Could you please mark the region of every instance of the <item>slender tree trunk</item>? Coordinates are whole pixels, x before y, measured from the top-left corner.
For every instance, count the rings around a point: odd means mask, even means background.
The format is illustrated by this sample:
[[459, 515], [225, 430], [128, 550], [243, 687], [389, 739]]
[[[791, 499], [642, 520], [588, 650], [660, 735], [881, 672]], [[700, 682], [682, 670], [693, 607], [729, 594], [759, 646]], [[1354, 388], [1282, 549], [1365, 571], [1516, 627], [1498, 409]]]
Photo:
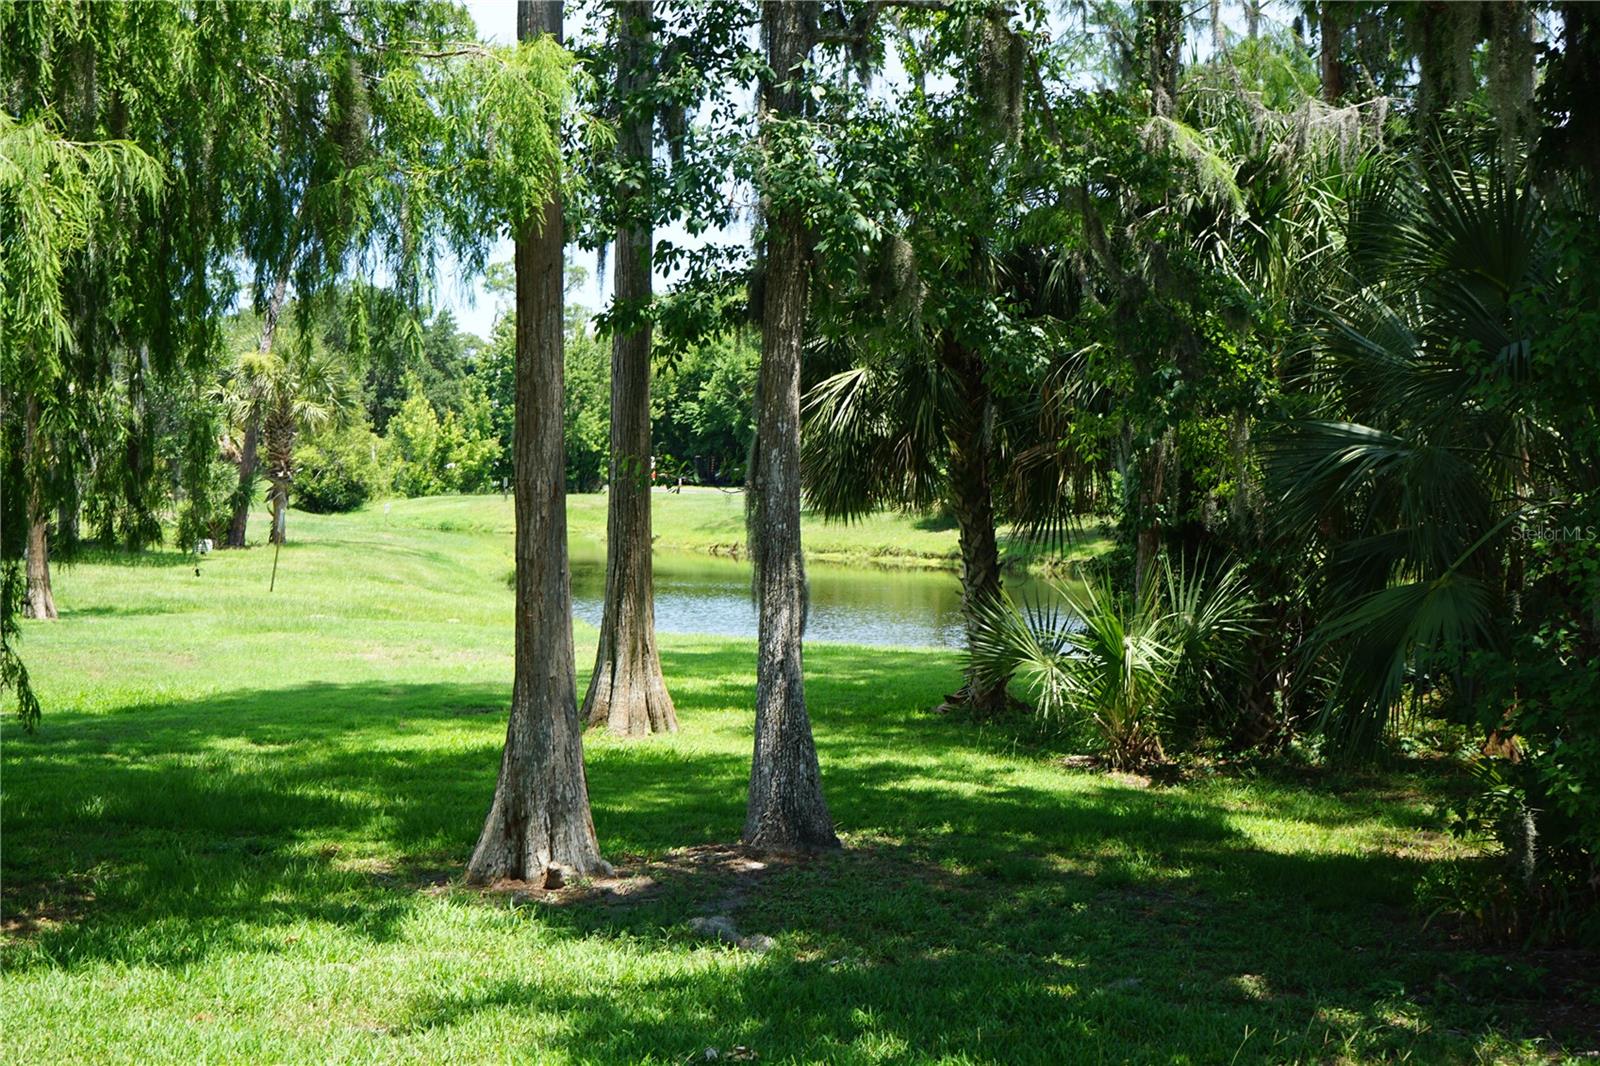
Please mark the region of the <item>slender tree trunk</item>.
[[[743, 840], [749, 846], [782, 851], [839, 846], [821, 787], [820, 770], [804, 695], [802, 645], [807, 603], [800, 525], [800, 364], [809, 294], [812, 248], [803, 218], [792, 208], [769, 213], [766, 220], [766, 277], [762, 311], [762, 354], [758, 387], [759, 409], [753, 482], [755, 531], [752, 540], [759, 608], [755, 743]], [[766, 0], [761, 11], [773, 79], [762, 86], [762, 119], [799, 117], [803, 107], [798, 78], [813, 41], [811, 5]]]
[[[612, 353], [606, 591], [595, 666], [581, 713], [590, 726], [607, 725], [612, 732], [630, 737], [677, 730], [676, 713], [662, 676], [654, 628], [651, 508], [650, 368], [652, 328], [647, 309], [652, 295], [653, 234], [647, 193], [621, 197], [615, 273], [615, 301], [622, 318], [614, 333]], [[617, 4], [621, 48], [618, 87], [625, 104], [618, 149], [622, 161], [647, 189], [654, 133], [654, 113], [636, 98], [650, 84], [652, 0]]]
[[[973, 646], [983, 608], [1001, 597], [1001, 581], [990, 462], [993, 405], [978, 355], [946, 337], [943, 357], [959, 387], [958, 411], [948, 424], [950, 502], [958, 524], [961, 557], [962, 609], [968, 647]], [[1006, 680], [981, 679], [969, 669], [964, 686], [955, 699], [982, 715], [1003, 712], [1008, 701]]]
[[250, 507], [254, 497], [260, 432], [258, 417], [252, 415], [246, 427], [239, 458], [239, 483], [225, 546], [232, 548], [242, 548], [246, 546], [246, 535]]
[[1323, 100], [1330, 105], [1337, 105], [1344, 92], [1344, 73], [1341, 58], [1343, 31], [1342, 14], [1333, 0], [1322, 0], [1319, 12], [1319, 37], [1321, 84]]
[[[516, 296], [516, 399], [514, 437], [516, 537], [515, 677], [506, 739], [493, 800], [468, 868], [469, 880], [481, 884], [504, 878], [558, 885], [567, 877], [608, 873], [610, 869], [600, 855], [589, 806], [576, 695], [566, 526], [563, 431], [563, 231], [559, 197], [553, 195], [540, 220], [529, 220], [521, 228], [515, 244]], [[518, 39], [523, 42], [548, 34], [561, 39], [563, 6], [560, 0], [518, 0]]]
[[29, 526], [27, 548], [25, 616], [40, 619], [56, 619], [57, 615], [49, 573], [48, 509], [39, 482], [41, 474], [34, 466], [39, 461], [36, 453], [40, 407], [37, 396], [30, 396], [26, 404], [24, 430], [25, 465], [29, 482], [27, 508]]
[[[227, 539], [227, 548], [245, 548], [249, 511], [254, 500], [260, 429], [258, 412], [252, 411], [246, 426], [239, 457], [239, 486], [237, 491]], [[263, 356], [272, 350], [279, 320], [286, 297], [289, 271], [292, 260], [292, 255], [281, 266], [265, 310], [258, 350]]]
[[269, 535], [269, 543], [281, 545], [286, 543], [286, 525], [288, 501], [294, 471], [293, 464], [297, 432], [294, 414], [286, 403], [267, 412], [265, 429], [270, 481], [269, 500], [272, 516], [272, 528]]

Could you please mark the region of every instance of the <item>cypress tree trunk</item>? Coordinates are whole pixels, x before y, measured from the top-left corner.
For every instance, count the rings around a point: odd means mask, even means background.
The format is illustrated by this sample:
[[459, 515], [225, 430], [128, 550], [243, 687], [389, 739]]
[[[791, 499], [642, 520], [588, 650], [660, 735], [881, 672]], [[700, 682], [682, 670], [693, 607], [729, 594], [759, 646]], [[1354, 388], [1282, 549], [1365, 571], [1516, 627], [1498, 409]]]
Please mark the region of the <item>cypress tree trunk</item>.
[[[563, 431], [563, 232], [559, 197], [553, 194], [542, 219], [525, 222], [516, 240], [516, 400], [514, 437], [516, 533], [515, 677], [505, 747], [492, 803], [468, 867], [468, 880], [483, 884], [503, 878], [558, 884], [567, 877], [606, 873], [611, 869], [600, 856], [589, 807], [576, 696], [566, 529]], [[563, 6], [560, 0], [518, 0], [518, 40], [524, 42], [548, 33], [560, 40]]]
[[24, 445], [29, 482], [27, 512], [29, 527], [27, 546], [25, 617], [41, 619], [56, 619], [57, 615], [49, 573], [48, 512], [40, 486], [38, 471], [30, 468], [37, 462], [36, 450], [40, 411], [37, 396], [30, 396], [25, 409]]
[[[235, 494], [234, 508], [230, 523], [226, 546], [233, 548], [245, 548], [249, 510], [253, 500], [257, 467], [260, 430], [258, 413], [251, 411], [241, 447], [239, 463], [239, 486]], [[263, 355], [270, 353], [274, 342], [277, 326], [286, 297], [289, 270], [292, 257], [288, 257], [281, 267], [266, 307], [258, 350]], [[274, 534], [279, 533], [275, 524]]]
[[[755, 495], [753, 550], [759, 609], [755, 741], [743, 842], [750, 846], [780, 851], [839, 846], [822, 791], [819, 766], [804, 697], [802, 651], [806, 596], [800, 528], [800, 363], [810, 285], [811, 247], [802, 216], [792, 208], [770, 211], [766, 219], [766, 275], [762, 309], [762, 354], [758, 390], [758, 423], [752, 491]], [[766, 0], [761, 13], [773, 79], [762, 86], [762, 119], [798, 117], [802, 112], [802, 94], [794, 81], [811, 49], [813, 12], [809, 5]]]
[[[623, 317], [612, 338], [610, 444], [606, 588], [596, 661], [581, 713], [590, 726], [607, 725], [612, 732], [631, 737], [678, 730], [675, 710], [663, 679], [654, 631], [651, 502], [650, 368], [652, 328], [647, 311], [652, 292], [653, 231], [647, 194], [621, 196], [615, 272], [615, 302]], [[620, 48], [618, 87], [625, 103], [618, 147], [622, 162], [647, 185], [652, 151], [655, 114], [636, 97], [649, 83], [652, 0], [618, 5]]]
[[[961, 557], [962, 609], [968, 646], [973, 646], [982, 607], [1000, 598], [1001, 584], [990, 463], [992, 401], [978, 355], [946, 337], [943, 358], [959, 388], [958, 409], [948, 423], [950, 502], [958, 524]], [[1004, 711], [1007, 701], [1005, 680], [981, 680], [969, 670], [963, 689], [952, 699], [984, 715]]]
[[1333, 0], [1321, 0], [1319, 15], [1320, 61], [1322, 98], [1327, 104], [1336, 105], [1344, 92], [1344, 75], [1341, 57], [1343, 26], [1341, 14]]

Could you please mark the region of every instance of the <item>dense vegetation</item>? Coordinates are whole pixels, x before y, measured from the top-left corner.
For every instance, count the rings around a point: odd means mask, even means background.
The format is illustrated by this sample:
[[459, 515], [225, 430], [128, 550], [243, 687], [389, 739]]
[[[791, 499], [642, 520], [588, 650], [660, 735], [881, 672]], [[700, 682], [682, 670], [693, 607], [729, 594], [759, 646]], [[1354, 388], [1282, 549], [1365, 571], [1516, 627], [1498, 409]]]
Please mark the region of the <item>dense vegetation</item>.
[[[519, 3], [515, 45], [487, 45], [455, 3], [0, 3], [0, 681], [29, 731], [61, 714], [47, 634], [79, 628], [61, 561], [166, 560], [268, 540], [274, 567], [309, 512], [308, 528], [360, 528], [383, 499], [502, 492], [511, 497], [515, 656], [500, 772], [476, 848], [449, 837], [466, 884], [552, 890], [611, 875], [592, 812], [582, 733], [673, 734], [707, 676], [654, 633], [654, 487], [681, 481], [743, 490], [739, 544], [759, 619], [742, 845], [753, 855], [827, 852], [904, 830], [860, 816], [860, 784], [838, 785], [829, 765], [864, 766], [873, 755], [813, 734], [808, 704], [844, 682], [803, 657], [811, 522], [887, 523], [890, 510], [954, 531], [967, 654], [938, 662], [941, 720], [918, 737], [957, 758], [995, 731], [1114, 772], [1168, 779], [1251, 767], [1304, 776], [1295, 803], [1337, 804], [1328, 784], [1430, 751], [1424, 791], [1446, 805], [1464, 860], [1411, 871], [1427, 909], [1478, 937], [1525, 946], [1600, 942], [1600, 7], [1542, 0], [1382, 3], [970, 2]], [[582, 699], [571, 618], [567, 493], [605, 490], [605, 611]], [[505, 307], [487, 338], [464, 334], [436, 294], [443, 261], [486, 279]], [[613, 296], [595, 312], [570, 306], [572, 247], [596, 251]], [[1063, 582], [1048, 602], [1012, 602], [1002, 574], [1021, 560]], [[924, 790], [930, 810], [961, 790], [953, 769]], [[1215, 1058], [1216, 1040], [1174, 1040], [1167, 1052]], [[932, 704], [922, 678], [904, 679], [904, 701]]]

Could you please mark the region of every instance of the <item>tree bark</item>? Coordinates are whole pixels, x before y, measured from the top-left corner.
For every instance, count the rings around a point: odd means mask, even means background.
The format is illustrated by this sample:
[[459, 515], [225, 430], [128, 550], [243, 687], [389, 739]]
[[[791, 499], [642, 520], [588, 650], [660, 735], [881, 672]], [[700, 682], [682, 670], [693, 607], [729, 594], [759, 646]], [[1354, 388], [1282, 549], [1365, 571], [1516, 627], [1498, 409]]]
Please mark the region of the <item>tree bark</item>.
[[1336, 105], [1344, 92], [1344, 73], [1341, 57], [1344, 25], [1336, 4], [1331, 0], [1322, 0], [1319, 12], [1319, 24], [1321, 85], [1323, 100], [1330, 105]]
[[[757, 495], [753, 547], [759, 612], [755, 739], [743, 841], [753, 847], [775, 850], [803, 850], [839, 846], [822, 790], [819, 765], [804, 695], [802, 645], [807, 603], [800, 526], [800, 368], [811, 273], [811, 241], [800, 213], [791, 206], [775, 210], [766, 201], [766, 276], [762, 307], [762, 355], [759, 375], [757, 445], [751, 490]], [[762, 85], [762, 120], [800, 117], [803, 104], [798, 79], [814, 38], [810, 5], [766, 0], [761, 12], [772, 76]]]
[[297, 432], [294, 413], [286, 400], [283, 405], [267, 412], [265, 430], [271, 488], [268, 496], [272, 514], [272, 528], [269, 535], [269, 543], [280, 545], [286, 543], [286, 523], [288, 499], [293, 476], [293, 461]]
[[[249, 414], [241, 447], [239, 463], [239, 483], [229, 529], [226, 546], [232, 548], [245, 548], [249, 512], [253, 499], [258, 458], [260, 414], [253, 410]], [[270, 353], [286, 296], [291, 257], [281, 267], [265, 310], [258, 350], [263, 356]], [[276, 523], [274, 533], [278, 533]]]
[[34, 466], [40, 461], [37, 454], [40, 405], [37, 396], [30, 396], [26, 403], [24, 433], [25, 465], [29, 482], [27, 508], [29, 527], [27, 546], [25, 616], [45, 620], [57, 619], [58, 615], [53, 596], [49, 571], [48, 510], [40, 484], [41, 472]]
[[[662, 675], [654, 629], [651, 500], [650, 366], [652, 334], [649, 306], [652, 293], [653, 230], [647, 193], [620, 194], [614, 305], [622, 317], [613, 334], [612, 353], [606, 591], [595, 665], [581, 713], [589, 726], [607, 725], [612, 733], [633, 737], [678, 730], [675, 710]], [[640, 176], [639, 189], [647, 189], [654, 130], [654, 111], [638, 97], [649, 82], [652, 0], [617, 4], [620, 50], [618, 83], [624, 112], [619, 138], [618, 153], [629, 172]]]
[[[515, 677], [505, 745], [492, 803], [468, 867], [468, 879], [478, 884], [508, 878], [548, 884], [567, 877], [608, 873], [610, 869], [600, 855], [589, 806], [576, 695], [566, 526], [563, 427], [563, 231], [559, 195], [552, 195], [540, 220], [527, 220], [517, 235], [514, 258], [516, 274], [516, 398], [514, 436], [516, 539]], [[518, 39], [523, 42], [547, 34], [561, 38], [563, 6], [560, 0], [518, 0]]]
[[[958, 524], [961, 559], [962, 611], [968, 648], [974, 644], [983, 608], [997, 600], [1002, 592], [990, 462], [993, 404], [978, 354], [946, 337], [942, 357], [958, 386], [958, 409], [948, 423], [950, 502]], [[969, 668], [964, 687], [954, 700], [983, 715], [1002, 712], [1008, 703], [1006, 679], [981, 679]]]

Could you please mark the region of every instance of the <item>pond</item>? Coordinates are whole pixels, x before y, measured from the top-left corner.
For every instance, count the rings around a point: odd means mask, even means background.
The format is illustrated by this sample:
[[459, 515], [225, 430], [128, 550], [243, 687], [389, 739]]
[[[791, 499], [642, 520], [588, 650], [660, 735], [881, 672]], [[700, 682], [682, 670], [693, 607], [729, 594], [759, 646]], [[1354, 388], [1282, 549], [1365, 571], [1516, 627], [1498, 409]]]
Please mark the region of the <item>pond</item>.
[[[807, 563], [811, 597], [806, 640], [870, 645], [963, 648], [959, 577], [954, 572]], [[658, 550], [654, 555], [656, 628], [661, 632], [743, 637], [756, 637], [757, 615], [750, 592], [751, 570], [748, 562], [693, 553]], [[574, 539], [570, 547], [574, 616], [596, 626], [601, 622], [604, 591], [604, 547]], [[1024, 577], [1008, 579], [1007, 586], [1014, 598], [1048, 602], [1056, 597], [1046, 582]]]

